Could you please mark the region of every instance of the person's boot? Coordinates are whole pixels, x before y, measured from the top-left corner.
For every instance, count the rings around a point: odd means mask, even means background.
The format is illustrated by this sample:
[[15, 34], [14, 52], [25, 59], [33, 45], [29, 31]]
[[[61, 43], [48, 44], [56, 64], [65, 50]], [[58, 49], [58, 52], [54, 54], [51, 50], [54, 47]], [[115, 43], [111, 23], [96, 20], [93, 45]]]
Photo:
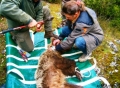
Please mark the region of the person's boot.
[[82, 54], [84, 55], [80, 56], [78, 60], [81, 62], [83, 62], [87, 60], [90, 60], [91, 58], [92, 53], [89, 54], [85, 55], [87, 54]]
[[52, 38], [50, 37], [58, 38], [57, 34], [56, 36], [52, 31], [45, 31], [44, 39], [45, 38]]

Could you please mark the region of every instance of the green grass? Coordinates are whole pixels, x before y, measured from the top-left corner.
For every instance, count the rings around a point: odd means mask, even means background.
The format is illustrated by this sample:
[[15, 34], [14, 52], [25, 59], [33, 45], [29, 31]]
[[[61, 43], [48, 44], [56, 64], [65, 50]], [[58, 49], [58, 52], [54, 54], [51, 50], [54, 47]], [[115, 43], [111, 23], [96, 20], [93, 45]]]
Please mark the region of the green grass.
[[[93, 51], [92, 56], [94, 56], [96, 59], [98, 63], [97, 63], [99, 68], [101, 68], [101, 72], [100, 75], [104, 76], [110, 83], [112, 86], [116, 82], [120, 83], [120, 79], [119, 81], [120, 75], [119, 75], [120, 67], [120, 51], [115, 54], [111, 54], [112, 49], [108, 47], [108, 45], [107, 41], [111, 41], [115, 43], [117, 46], [119, 51], [120, 49], [120, 44], [117, 43], [113, 40], [118, 39], [120, 39], [120, 30], [119, 32], [117, 28], [114, 28], [110, 26], [110, 22], [109, 20], [105, 20], [101, 18], [99, 18], [99, 20], [100, 24], [104, 31], [105, 36], [103, 41], [101, 45]], [[4, 83], [6, 79], [5, 76], [6, 78], [6, 60], [5, 53], [3, 53], [3, 51], [5, 48], [5, 39], [4, 35], [0, 35], [0, 54], [1, 52], [0, 57], [0, 85]], [[61, 22], [60, 9], [60, 4], [54, 4], [44, 3], [44, 5], [47, 4], [51, 10], [51, 13], [54, 17], [52, 27], [53, 27], [53, 31], [58, 25], [59, 27]], [[6, 23], [4, 18], [3, 20], [2, 18], [2, 21], [0, 17], [0, 32], [3, 29], [7, 29]], [[113, 59], [116, 55], [117, 59], [117, 64], [119, 65], [112, 67], [110, 65], [110, 63], [115, 60]], [[119, 70], [118, 72], [112, 72], [115, 70]]]
[[[1, 34], [0, 35], [0, 85], [2, 85], [6, 80], [6, 59], [5, 50], [4, 52], [5, 48], [5, 36]], [[0, 31], [6, 28], [6, 26], [7, 28], [6, 23], [4, 18], [0, 18]]]
[[[120, 43], [119, 45], [116, 41], [115, 43], [115, 40], [118, 39], [120, 40], [120, 33], [119, 29], [111, 27], [110, 25], [110, 21], [109, 20], [105, 20], [101, 18], [99, 20], [100, 24], [104, 31], [104, 35], [105, 35], [104, 39], [101, 45], [93, 52], [93, 56], [97, 59], [98, 63], [98, 65], [101, 69], [101, 75], [102, 75], [109, 81], [112, 86], [113, 86], [115, 82], [120, 83], [120, 79], [119, 81], [120, 75], [119, 76], [120, 72], [119, 74], [120, 68]], [[107, 40], [108, 42], [111, 41], [117, 46], [117, 47], [119, 51], [117, 53], [113, 54], [111, 54], [112, 49], [109, 47], [108, 46]], [[111, 68], [110, 63], [115, 61], [114, 58], [115, 57], [117, 57], [116, 62], [117, 66], [112, 67]], [[116, 70], [118, 70], [118, 72], [113, 72]]]

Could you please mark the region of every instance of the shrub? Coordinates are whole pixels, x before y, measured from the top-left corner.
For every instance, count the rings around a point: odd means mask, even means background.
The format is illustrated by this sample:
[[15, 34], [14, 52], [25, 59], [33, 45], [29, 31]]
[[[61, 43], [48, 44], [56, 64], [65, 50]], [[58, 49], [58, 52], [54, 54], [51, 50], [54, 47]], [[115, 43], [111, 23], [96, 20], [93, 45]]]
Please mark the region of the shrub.
[[93, 9], [94, 9], [98, 16], [104, 17], [105, 19], [109, 19], [111, 22], [112, 26], [115, 26], [120, 28], [119, 26], [120, 22], [120, 13], [119, 15], [120, 11], [120, 7], [119, 3], [120, 5], [120, 0], [84, 0], [85, 3], [87, 7], [89, 7]]

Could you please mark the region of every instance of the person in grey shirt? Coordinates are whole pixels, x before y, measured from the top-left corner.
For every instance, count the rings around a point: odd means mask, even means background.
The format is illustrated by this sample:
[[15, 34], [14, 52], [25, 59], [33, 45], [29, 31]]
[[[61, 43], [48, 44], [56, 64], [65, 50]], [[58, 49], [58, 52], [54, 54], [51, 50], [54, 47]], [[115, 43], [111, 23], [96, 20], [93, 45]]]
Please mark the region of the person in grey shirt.
[[96, 13], [91, 9], [86, 7], [85, 6], [83, 1], [69, 1], [65, 3], [62, 8], [62, 14], [66, 17], [67, 21], [66, 25], [62, 27], [62, 31], [59, 36], [58, 38], [52, 38], [51, 41], [52, 39], [52, 43], [55, 47], [55, 50], [61, 53], [61, 52], [71, 49], [73, 46], [77, 48], [81, 51], [83, 52], [83, 54], [79, 59], [80, 62], [85, 61], [90, 58], [89, 57], [94, 49], [101, 44], [102, 41], [104, 37], [104, 35], [103, 31], [98, 22], [97, 19]]

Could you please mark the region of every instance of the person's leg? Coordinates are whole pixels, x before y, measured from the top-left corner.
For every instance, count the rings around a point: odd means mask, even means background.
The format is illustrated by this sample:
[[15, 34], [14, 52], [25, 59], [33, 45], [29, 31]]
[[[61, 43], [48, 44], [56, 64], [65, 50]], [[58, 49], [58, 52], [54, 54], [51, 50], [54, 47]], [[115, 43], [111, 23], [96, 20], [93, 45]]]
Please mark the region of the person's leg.
[[30, 36], [29, 30], [22, 32], [17, 32], [13, 34], [14, 39], [18, 46], [22, 49], [27, 52], [31, 52], [34, 48], [34, 46]]
[[[58, 36], [53, 33], [52, 30], [52, 20], [48, 21], [45, 21], [44, 25], [45, 33], [44, 37], [47, 38], [53, 37], [57, 38]], [[50, 11], [50, 10], [47, 6], [43, 6], [43, 20], [45, 20], [49, 18], [50, 17], [52, 17]]]
[[76, 38], [75, 42], [75, 46], [85, 54], [87, 54], [86, 47], [86, 43], [83, 37], [79, 37], [77, 38]]
[[84, 55], [80, 56], [79, 61], [82, 62], [87, 60], [90, 59], [91, 52], [90, 54], [87, 54], [86, 43], [83, 37], [79, 37], [77, 38], [76, 38], [75, 42], [75, 46], [84, 53], [82, 54]]
[[68, 26], [64, 26], [63, 28], [62, 26], [62, 31], [60, 35], [61, 36], [64, 38], [64, 37], [68, 37], [68, 35], [73, 31], [71, 30], [70, 30]]

